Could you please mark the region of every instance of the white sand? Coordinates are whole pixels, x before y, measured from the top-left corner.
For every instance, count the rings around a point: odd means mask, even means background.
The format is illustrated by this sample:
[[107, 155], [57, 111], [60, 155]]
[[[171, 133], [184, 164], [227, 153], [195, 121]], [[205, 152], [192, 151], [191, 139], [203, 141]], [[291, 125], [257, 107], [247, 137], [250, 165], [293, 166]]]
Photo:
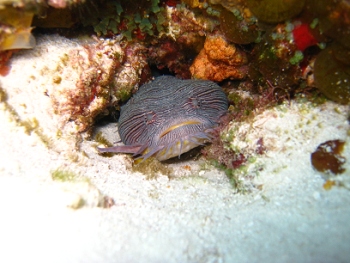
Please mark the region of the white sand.
[[[0, 87], [6, 91], [9, 97], [7, 101], [18, 113], [23, 120], [36, 118], [44, 133], [55, 140], [54, 149], [47, 149], [36, 133], [26, 134], [23, 127], [18, 126], [4, 104], [0, 102], [0, 251], [0, 262], [350, 262], [350, 191], [343, 187], [334, 187], [328, 191], [323, 189], [324, 179], [310, 165], [310, 155], [321, 142], [333, 139], [348, 140], [347, 108], [330, 102], [317, 108], [294, 102], [276, 109], [268, 110], [256, 117], [253, 127], [242, 123], [232, 144], [247, 150], [250, 143], [263, 136], [269, 151], [254, 162], [247, 170], [253, 176], [252, 183], [262, 185], [262, 190], [255, 189], [246, 195], [235, 194], [224, 173], [213, 168], [203, 170], [204, 159], [188, 161], [171, 165], [175, 170], [175, 179], [160, 175], [155, 179], [147, 180], [144, 174], [130, 172], [130, 157], [121, 155], [105, 158], [96, 154], [93, 143], [85, 140], [81, 147], [90, 158], [85, 157], [78, 151], [74, 150], [74, 140], [67, 135], [59, 140], [55, 139], [54, 117], [45, 110], [51, 106], [43, 92], [45, 84], [42, 78], [32, 78], [54, 54], [47, 55], [44, 50], [47, 43], [39, 41], [37, 51], [22, 51], [13, 58], [11, 74], [0, 78]], [[91, 186], [81, 183], [61, 183], [52, 180], [50, 172], [59, 168], [65, 168], [91, 180]], [[96, 190], [114, 199], [116, 205], [108, 209], [96, 207], [100, 193]], [[87, 205], [79, 209], [68, 208], [81, 199], [87, 200]], [[58, 49], [57, 39], [53, 38], [48, 46], [53, 49]], [[350, 155], [349, 146], [344, 153], [349, 165]], [[350, 177], [348, 167], [344, 179]]]

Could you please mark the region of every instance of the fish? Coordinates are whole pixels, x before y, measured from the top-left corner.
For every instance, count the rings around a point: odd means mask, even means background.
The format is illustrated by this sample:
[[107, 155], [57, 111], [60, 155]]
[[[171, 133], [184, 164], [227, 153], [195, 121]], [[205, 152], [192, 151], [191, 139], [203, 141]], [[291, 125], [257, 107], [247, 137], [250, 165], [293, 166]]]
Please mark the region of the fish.
[[98, 148], [99, 152], [130, 153], [137, 159], [145, 160], [151, 156], [162, 161], [178, 156], [194, 148], [212, 141], [214, 137], [214, 130], [218, 127], [220, 118], [227, 113], [228, 105], [227, 97], [221, 87], [212, 81], [202, 80], [182, 80], [172, 76], [160, 76], [153, 81], [143, 85], [139, 89], [129, 101], [125, 105], [121, 107], [118, 129], [121, 140], [124, 144], [105, 148]]

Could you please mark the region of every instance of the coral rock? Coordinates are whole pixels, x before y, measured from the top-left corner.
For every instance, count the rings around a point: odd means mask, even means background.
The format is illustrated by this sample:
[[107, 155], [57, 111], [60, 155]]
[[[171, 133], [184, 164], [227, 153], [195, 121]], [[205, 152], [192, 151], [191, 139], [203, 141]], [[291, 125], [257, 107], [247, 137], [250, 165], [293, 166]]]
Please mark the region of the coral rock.
[[247, 57], [245, 53], [237, 48], [234, 44], [229, 44], [223, 37], [216, 35], [214, 36], [208, 36], [205, 42], [204, 47], [194, 61], [190, 68], [191, 73], [194, 78], [211, 80], [214, 81], [221, 81], [225, 79], [241, 79], [245, 77], [247, 72]]
[[116, 73], [113, 87], [111, 92], [112, 98], [111, 104], [115, 104], [121, 101], [123, 102], [130, 98], [133, 92], [139, 85], [144, 83], [151, 79], [151, 71], [148, 65], [146, 55], [147, 51], [146, 47], [138, 43], [133, 43], [128, 45], [125, 49], [125, 61], [122, 66], [118, 69]]
[[[78, 126], [78, 131], [86, 130], [90, 126], [94, 119], [109, 102], [109, 86], [113, 80], [114, 73], [120, 65], [124, 54], [119, 44], [115, 41], [100, 41], [101, 40], [71, 50], [61, 58], [61, 62], [58, 66], [56, 75], [53, 80], [55, 87], [49, 94], [52, 102], [55, 113], [60, 115], [64, 123], [70, 120], [75, 122]], [[75, 85], [71, 84], [72, 80], [76, 81]]]

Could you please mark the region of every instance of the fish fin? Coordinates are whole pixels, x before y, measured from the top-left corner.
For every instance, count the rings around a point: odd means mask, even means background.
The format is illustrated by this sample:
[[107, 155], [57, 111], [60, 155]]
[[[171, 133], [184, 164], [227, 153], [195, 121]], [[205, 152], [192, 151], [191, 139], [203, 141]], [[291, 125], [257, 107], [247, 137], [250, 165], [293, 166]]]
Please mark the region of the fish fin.
[[183, 142], [181, 138], [180, 141], [180, 148], [178, 158], [179, 160], [182, 153]]
[[140, 145], [119, 145], [121, 146], [117, 146], [104, 148], [97, 147], [98, 151], [102, 153], [108, 152], [121, 153], [130, 153], [134, 154], [138, 153], [138, 152], [142, 146]]
[[147, 146], [143, 146], [137, 154], [134, 155], [140, 155], [139, 157], [135, 158], [135, 160], [139, 160], [142, 159], [142, 161], [141, 162], [147, 159], [155, 154], [161, 150], [162, 150], [163, 146], [158, 146], [150, 151], [149, 152], [149, 148]]

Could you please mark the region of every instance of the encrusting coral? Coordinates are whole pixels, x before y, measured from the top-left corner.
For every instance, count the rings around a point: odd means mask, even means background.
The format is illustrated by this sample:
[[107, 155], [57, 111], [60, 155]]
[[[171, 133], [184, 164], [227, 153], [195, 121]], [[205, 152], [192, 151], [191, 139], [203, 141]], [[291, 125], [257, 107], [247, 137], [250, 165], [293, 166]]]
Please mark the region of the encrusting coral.
[[193, 63], [190, 68], [191, 73], [194, 78], [210, 80], [215, 81], [221, 81], [225, 79], [243, 79], [246, 75], [248, 70], [247, 63], [248, 62], [246, 54], [233, 44], [228, 43], [222, 36], [218, 35], [214, 35], [212, 36], [208, 36], [205, 42], [204, 47], [197, 57]]
[[217, 20], [203, 14], [191, 10], [182, 4], [169, 5], [167, 1], [167, 4], [165, 8], [167, 20], [164, 24], [164, 30], [160, 33], [158, 38], [154, 38], [148, 48], [149, 49], [148, 58], [150, 63], [156, 66], [159, 70], [167, 69], [180, 78], [187, 79], [192, 77], [190, 73], [189, 68], [194, 58], [200, 51], [203, 47], [207, 32], [212, 32], [217, 25]]

